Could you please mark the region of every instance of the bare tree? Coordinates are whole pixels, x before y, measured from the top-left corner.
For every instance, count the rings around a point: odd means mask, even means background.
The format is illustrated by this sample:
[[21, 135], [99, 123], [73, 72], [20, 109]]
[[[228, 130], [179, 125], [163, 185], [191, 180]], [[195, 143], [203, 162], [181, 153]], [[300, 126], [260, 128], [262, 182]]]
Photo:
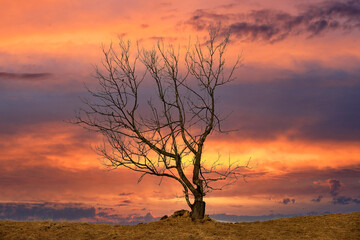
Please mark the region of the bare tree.
[[[96, 67], [96, 76], [100, 87], [96, 90], [89, 90], [93, 100], [84, 99], [85, 107], [77, 113], [76, 122], [84, 127], [102, 134], [106, 140], [104, 145], [96, 147], [97, 153], [103, 157], [107, 165], [114, 168], [123, 167], [142, 173], [139, 182], [146, 174], [174, 179], [182, 185], [185, 199], [191, 210], [192, 219], [200, 219], [204, 217], [205, 211], [205, 203], [203, 199], [207, 192], [212, 190], [221, 189], [216, 183], [220, 181], [225, 181], [225, 185], [231, 183], [241, 175], [239, 165], [230, 162], [225, 166], [218, 161], [208, 165], [204, 162], [203, 155], [204, 145], [207, 138], [213, 131], [223, 132], [221, 128], [222, 119], [216, 107], [217, 99], [215, 93], [218, 88], [234, 80], [233, 75], [240, 62], [239, 57], [230, 68], [225, 66], [225, 59], [224, 55], [228, 45], [230, 34], [220, 34], [219, 28], [209, 28], [209, 38], [203, 45], [198, 41], [187, 48], [183, 64], [179, 60], [180, 50], [175, 50], [173, 46], [165, 47], [163, 42], [159, 42], [153, 49], [147, 50], [137, 47], [136, 56], [132, 57], [130, 43], [120, 40], [117, 50], [112, 46], [103, 50], [104, 57], [101, 68]], [[144, 101], [144, 94], [140, 93], [140, 86], [145, 85], [148, 74], [153, 82], [153, 96]], [[144, 71], [138, 69], [138, 65], [143, 66]], [[192, 170], [187, 169], [190, 165]]]

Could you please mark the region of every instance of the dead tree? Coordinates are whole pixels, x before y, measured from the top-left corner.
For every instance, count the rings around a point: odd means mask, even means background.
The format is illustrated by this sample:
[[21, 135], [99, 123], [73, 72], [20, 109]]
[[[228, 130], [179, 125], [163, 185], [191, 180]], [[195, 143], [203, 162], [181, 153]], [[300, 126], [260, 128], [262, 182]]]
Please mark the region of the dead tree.
[[[204, 217], [205, 211], [204, 197], [208, 191], [218, 189], [213, 184], [224, 179], [226, 185], [234, 181], [240, 174], [240, 165], [228, 163], [225, 167], [217, 162], [210, 165], [205, 164], [203, 157], [204, 145], [207, 138], [213, 131], [222, 132], [221, 125], [223, 120], [219, 115], [217, 107], [216, 89], [234, 80], [234, 73], [240, 62], [239, 57], [231, 67], [226, 67], [224, 55], [228, 45], [230, 34], [220, 33], [219, 28], [211, 28], [209, 32], [209, 39], [203, 44], [198, 41], [187, 48], [183, 63], [180, 62], [180, 50], [175, 50], [172, 46], [164, 47], [164, 42], [159, 42], [152, 50], [147, 50], [137, 47], [136, 56], [132, 57], [130, 42], [119, 41], [118, 49], [112, 46], [103, 50], [104, 58], [101, 66], [96, 68], [96, 75], [99, 87], [95, 90], [88, 90], [92, 96], [84, 100], [84, 108], [80, 110], [76, 117], [76, 123], [88, 129], [101, 133], [105, 138], [104, 145], [96, 147], [97, 153], [103, 157], [107, 165], [114, 168], [123, 167], [142, 173], [139, 182], [146, 174], [174, 179], [182, 185], [185, 199], [191, 210], [192, 219], [200, 219]], [[141, 86], [147, 85], [149, 89], [148, 79], [153, 83], [148, 92], [153, 91], [153, 96], [145, 101], [143, 96], [140, 92]], [[140, 64], [145, 71], [137, 69]]]

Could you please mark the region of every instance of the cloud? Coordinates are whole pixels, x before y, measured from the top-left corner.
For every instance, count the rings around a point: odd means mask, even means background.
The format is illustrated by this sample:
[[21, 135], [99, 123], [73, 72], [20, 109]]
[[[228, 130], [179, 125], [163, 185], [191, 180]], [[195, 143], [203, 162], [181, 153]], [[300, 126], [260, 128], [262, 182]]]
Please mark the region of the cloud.
[[195, 29], [200, 30], [202, 30], [208, 27], [213, 22], [222, 22], [226, 21], [230, 19], [230, 16], [228, 16], [224, 14], [219, 14], [203, 9], [198, 9], [193, 12], [193, 13], [191, 17], [186, 23], [192, 25]]
[[289, 204], [290, 203], [294, 204], [295, 203], [295, 199], [286, 198], [281, 201], [283, 202], [279, 202], [285, 205]]
[[123, 215], [119, 214], [112, 208], [97, 208], [80, 203], [57, 203], [53, 202], [31, 203], [21, 203], [9, 202], [7, 203], [0, 203], [0, 220], [12, 220], [27, 221], [42, 220], [65, 221], [80, 221], [115, 224], [137, 224], [141, 222], [145, 223], [157, 220], [159, 218], [154, 218], [150, 212], [144, 215], [134, 214]]
[[1, 29], [6, 29], [9, 31], [2, 31], [0, 35], [9, 36], [15, 35], [22, 36], [29, 34], [47, 33], [47, 35], [54, 35], [54, 32], [71, 32], [77, 29], [87, 29], [91, 24], [91, 30], [104, 28], [104, 24], [108, 26], [113, 25], [133, 18], [130, 16], [134, 13], [144, 12], [149, 13], [149, 8], [155, 8], [154, 2], [151, 4], [145, 1], [132, 1], [131, 4], [122, 0], [108, 0], [100, 4], [96, 1], [90, 1], [80, 0], [75, 2], [59, 1], [50, 2], [46, 0], [39, 0], [35, 3], [30, 5], [25, 4], [28, 1], [19, 0], [18, 4], [13, 4], [13, 2], [8, 0], [2, 0], [3, 9], [0, 9], [0, 13], [2, 17], [0, 24]]
[[[55, 158], [51, 158], [52, 154], [49, 152], [42, 155], [17, 157], [21, 158], [20, 160], [16, 158], [12, 159], [0, 159], [2, 166], [0, 170], [0, 187], [2, 190], [2, 198], [14, 200], [17, 199], [27, 199], [39, 201], [43, 199], [50, 201], [54, 201], [60, 199], [63, 201], [72, 201], [73, 198], [77, 201], [89, 201], [89, 199], [96, 201], [104, 201], [108, 198], [103, 199], [100, 195], [117, 196], [116, 192], [122, 189], [131, 189], [136, 182], [138, 175], [123, 169], [115, 171], [104, 171], [96, 160], [96, 158], [93, 159], [93, 165], [99, 165], [96, 167], [81, 167], [82, 163], [79, 162], [78, 169], [72, 168], [61, 167], [61, 163], [66, 165], [75, 158], [81, 160], [81, 156], [77, 156], [75, 152], [73, 156], [57, 156], [62, 162], [53, 162], [51, 165], [48, 161]], [[150, 180], [135, 187], [143, 193], [142, 198], [149, 195], [146, 189], [155, 184]], [[110, 183], [116, 182], [118, 178], [122, 179], [121, 183], [116, 186]], [[123, 204], [130, 204], [126, 200]], [[116, 203], [110, 200], [115, 206]], [[61, 193], [66, 192], [66, 194]]]
[[48, 78], [52, 76], [52, 74], [50, 73], [16, 73], [4, 72], [0, 72], [0, 81], [3, 80], [13, 79], [16, 80], [38, 80]]
[[24, 127], [33, 125], [34, 124], [43, 124], [54, 122], [62, 122], [73, 118], [75, 110], [80, 107], [80, 103], [79, 96], [84, 95], [84, 92], [54, 92], [30, 91], [2, 91], [0, 85], [0, 115], [2, 116], [0, 119], [0, 134], [5, 133], [9, 133], [13, 134]]
[[[314, 62], [312, 67], [304, 63], [305, 70], [300, 73], [285, 71], [283, 73], [284, 79], [275, 79], [269, 82], [259, 81], [232, 84], [218, 89], [221, 105], [220, 111], [227, 113], [234, 112], [223, 124], [223, 129], [240, 129], [237, 133], [238, 137], [253, 139], [273, 139], [283, 135], [293, 140], [324, 141], [360, 141], [360, 124], [358, 120], [360, 116], [358, 109], [360, 102], [360, 71], [347, 71], [339, 69], [331, 69], [320, 65]], [[260, 71], [254, 67], [253, 71]]]
[[[317, 167], [310, 167], [300, 168], [299, 166], [292, 170], [276, 166], [273, 162], [265, 166], [270, 166], [276, 169], [286, 169], [284, 174], [275, 174], [271, 172], [269, 174], [248, 179], [247, 184], [240, 181], [234, 186], [222, 191], [214, 192], [210, 193], [212, 197], [255, 197], [260, 195], [263, 196], [273, 196], [273, 198], [278, 199], [282, 196], [295, 196], [292, 198], [285, 198], [278, 202], [285, 205], [293, 202], [292, 199], [300, 204], [302, 199], [309, 199], [306, 201], [312, 201], [314, 193], [320, 196], [324, 196], [329, 195], [329, 190], [328, 179], [341, 179], [341, 185], [346, 185], [346, 189], [344, 188], [341, 192], [349, 196], [355, 196], [360, 190], [359, 185], [356, 181], [359, 177], [360, 170], [359, 165], [345, 166], [347, 167], [330, 168], [326, 167], [321, 169]], [[320, 202], [326, 204], [323, 200]], [[290, 178], [292, 182], [288, 182]], [[291, 184], [295, 182], [297, 184]]]
[[343, 205], [347, 205], [351, 203], [360, 204], [360, 199], [353, 198], [349, 197], [342, 196], [338, 197], [334, 197], [332, 202], [335, 206], [336, 204]]
[[289, 13], [272, 9], [268, 9], [254, 10], [247, 14], [231, 13], [225, 13], [219, 14], [214, 11], [199, 9], [194, 12], [192, 17], [186, 22], [198, 30], [201, 30], [212, 24], [219, 22], [225, 23], [226, 26], [238, 39], [252, 41], [262, 40], [270, 43], [283, 40], [289, 36], [303, 34], [309, 37], [313, 37], [328, 31], [339, 29], [347, 31], [360, 28], [360, 1], [356, 0], [350, 0], [343, 2], [326, 1], [321, 3], [308, 5], [301, 11], [296, 16]]
[[120, 207], [124, 206], [127, 206], [133, 202], [129, 200], [124, 200], [122, 201], [120, 202], [122, 203], [115, 205]]
[[132, 192], [123, 192], [125, 193], [120, 193], [117, 195], [122, 196], [129, 196], [135, 194]]
[[0, 203], [0, 219], [5, 220], [5, 219], [16, 220], [46, 220], [50, 219], [55, 220], [78, 220], [84, 218], [91, 218], [95, 217], [95, 207], [86, 207], [81, 204], [76, 204], [68, 203], [70, 204], [48, 203]]
[[[233, 84], [219, 88], [218, 95], [221, 99], [218, 109], [230, 109], [224, 113], [235, 112], [224, 124], [225, 129], [241, 129], [237, 133], [239, 137], [257, 139], [272, 139], [286, 134], [290, 139], [301, 139], [315, 141], [329, 140], [344, 141], [360, 141], [360, 125], [358, 121], [360, 113], [357, 109], [360, 103], [360, 81], [360, 71], [356, 70], [332, 69], [313, 61], [299, 63], [299, 68], [305, 68], [302, 72], [280, 70], [275, 75], [286, 76], [286, 79], [269, 79], [273, 82], [252, 81], [251, 76], [239, 76], [239, 79], [245, 79], [248, 83]], [[81, 103], [79, 97], [87, 96], [86, 91], [65, 90], [67, 85], [62, 85], [51, 91], [41, 91], [37, 89], [29, 89], [23, 84], [15, 85], [20, 81], [6, 81], [13, 86], [13, 90], [7, 90], [0, 86], [0, 133], [10, 133], [21, 130], [24, 125], [71, 119], [74, 115], [74, 111], [80, 107]], [[248, 66], [246, 71], [255, 72], [264, 72], [260, 66]], [[150, 90], [145, 87], [141, 95], [150, 94]], [[261, 78], [268, 78], [273, 74], [263, 74]], [[353, 59], [353, 62], [360, 64], [360, 59]], [[40, 84], [41, 85], [50, 85], [54, 83]], [[65, 82], [71, 82], [67, 78]]]
[[337, 196], [341, 189], [343, 185], [340, 181], [333, 179], [328, 179], [327, 182], [330, 189], [330, 193], [333, 197]]
[[338, 196], [339, 193], [342, 189], [344, 185], [343, 183], [338, 180], [334, 179], [329, 179], [328, 178], [327, 183], [330, 189], [330, 193], [333, 198], [332, 202], [335, 206], [336, 204], [341, 205], [347, 205], [351, 203], [360, 204], [360, 199], [358, 199], [350, 197], [342, 196]]
[[323, 197], [321, 194], [320, 196], [319, 196], [315, 199], [310, 200], [313, 202], [321, 202], [321, 201]]
[[[174, 197], [180, 188], [173, 180], [164, 181], [161, 187], [164, 191], [158, 186], [159, 178], [149, 176], [146, 181], [136, 185], [139, 174], [120, 167], [114, 171], [109, 171], [102, 166], [94, 152], [89, 149], [90, 144], [95, 144], [94, 138], [78, 134], [76, 129], [68, 131], [69, 129], [59, 128], [59, 124], [52, 127], [48, 126], [44, 128], [49, 130], [44, 132], [42, 128], [33, 128], [33, 132], [26, 132], [22, 134], [0, 139], [0, 149], [3, 153], [0, 157], [0, 182], [1, 196], [3, 200], [12, 201], [19, 199], [30, 201], [74, 201], [83, 202], [96, 201], [113, 205], [120, 204], [127, 207], [122, 209], [127, 212], [132, 211], [127, 206], [140, 209], [156, 201], [152, 200], [154, 188], [162, 192], [155, 198]], [[131, 194], [134, 189], [134, 183], [137, 193]]]

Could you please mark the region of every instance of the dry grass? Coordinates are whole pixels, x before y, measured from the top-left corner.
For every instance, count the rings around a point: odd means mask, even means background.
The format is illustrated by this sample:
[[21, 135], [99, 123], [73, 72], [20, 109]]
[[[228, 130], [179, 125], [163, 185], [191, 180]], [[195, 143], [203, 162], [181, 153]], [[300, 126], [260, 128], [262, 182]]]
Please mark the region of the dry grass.
[[264, 222], [242, 223], [222, 223], [210, 220], [192, 222], [190, 218], [186, 217], [169, 218], [161, 221], [144, 224], [139, 224], [135, 226], [79, 223], [59, 222], [28, 222], [0, 221], [0, 239], [14, 239], [18, 240], [25, 239], [132, 239], [182, 239], [186, 240], [195, 239], [202, 239], [206, 240], [215, 239], [251, 239], [256, 240], [269, 239], [273, 240], [280, 239], [320, 239], [353, 240], [360, 239], [360, 212], [355, 213], [337, 214], [297, 217], [273, 220]]

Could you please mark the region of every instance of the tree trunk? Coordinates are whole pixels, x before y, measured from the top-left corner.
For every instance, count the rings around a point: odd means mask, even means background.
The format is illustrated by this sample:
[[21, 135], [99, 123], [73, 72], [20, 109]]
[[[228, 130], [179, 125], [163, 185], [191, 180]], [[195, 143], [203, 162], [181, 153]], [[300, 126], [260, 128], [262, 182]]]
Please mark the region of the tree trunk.
[[198, 219], [203, 219], [205, 215], [205, 202], [201, 200], [196, 200], [198, 201], [195, 201], [192, 207], [191, 216], [191, 217], [193, 220]]

